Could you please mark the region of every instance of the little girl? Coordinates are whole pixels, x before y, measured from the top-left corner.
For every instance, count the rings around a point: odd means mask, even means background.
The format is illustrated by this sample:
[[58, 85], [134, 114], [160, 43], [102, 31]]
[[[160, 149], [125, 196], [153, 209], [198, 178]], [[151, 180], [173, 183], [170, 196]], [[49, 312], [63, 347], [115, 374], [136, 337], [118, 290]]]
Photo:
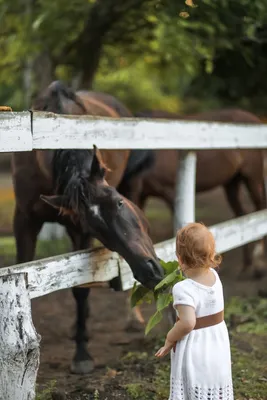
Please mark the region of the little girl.
[[233, 400], [233, 395], [230, 346], [228, 333], [224, 318], [224, 301], [222, 285], [219, 277], [214, 268], [220, 264], [221, 260], [215, 251], [215, 241], [211, 232], [203, 225], [199, 223], [191, 223], [178, 231], [176, 239], [176, 252], [180, 266], [187, 279], [174, 285], [173, 292], [174, 306], [177, 312], [177, 322], [167, 335], [165, 345], [156, 353], [156, 357], [163, 357], [171, 351], [171, 369], [170, 392], [169, 400]]

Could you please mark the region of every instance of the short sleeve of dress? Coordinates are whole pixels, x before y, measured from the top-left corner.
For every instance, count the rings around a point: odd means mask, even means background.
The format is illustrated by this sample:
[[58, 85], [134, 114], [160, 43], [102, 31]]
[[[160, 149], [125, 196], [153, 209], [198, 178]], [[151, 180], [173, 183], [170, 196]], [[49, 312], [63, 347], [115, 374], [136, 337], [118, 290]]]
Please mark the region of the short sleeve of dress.
[[193, 307], [195, 310], [196, 306], [193, 294], [188, 288], [187, 285], [183, 285], [184, 281], [183, 281], [174, 285], [172, 292], [173, 298], [173, 305], [174, 307], [178, 305], [187, 305]]

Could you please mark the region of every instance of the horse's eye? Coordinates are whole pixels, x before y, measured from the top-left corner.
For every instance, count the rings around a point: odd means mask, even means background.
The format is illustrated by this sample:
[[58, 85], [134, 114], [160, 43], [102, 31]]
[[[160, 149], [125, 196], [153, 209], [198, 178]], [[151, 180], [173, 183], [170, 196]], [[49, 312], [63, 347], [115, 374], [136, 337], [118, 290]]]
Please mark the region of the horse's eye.
[[118, 208], [121, 208], [123, 206], [124, 202], [121, 198], [118, 202]]

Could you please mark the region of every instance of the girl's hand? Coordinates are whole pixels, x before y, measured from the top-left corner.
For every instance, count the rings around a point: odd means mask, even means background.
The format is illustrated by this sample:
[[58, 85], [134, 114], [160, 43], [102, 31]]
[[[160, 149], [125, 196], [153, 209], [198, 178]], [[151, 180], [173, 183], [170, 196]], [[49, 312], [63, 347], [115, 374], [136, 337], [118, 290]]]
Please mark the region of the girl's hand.
[[164, 346], [159, 349], [155, 355], [155, 356], [159, 358], [162, 357], [166, 356], [171, 350], [173, 348], [174, 344], [174, 342], [170, 342], [170, 341], [166, 339]]

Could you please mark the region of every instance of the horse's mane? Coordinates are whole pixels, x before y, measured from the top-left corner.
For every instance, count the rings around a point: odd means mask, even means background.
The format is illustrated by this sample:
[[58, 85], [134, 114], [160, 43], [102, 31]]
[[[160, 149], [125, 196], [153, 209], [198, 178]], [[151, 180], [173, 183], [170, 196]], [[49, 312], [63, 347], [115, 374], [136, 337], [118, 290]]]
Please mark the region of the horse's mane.
[[[93, 150], [78, 150], [69, 149], [65, 150], [55, 150], [53, 158], [53, 183], [55, 194], [64, 195], [68, 203], [69, 208], [76, 211], [81, 210], [81, 206], [88, 202], [92, 194], [92, 185], [89, 184], [89, 177], [93, 153]], [[48, 111], [60, 114], [69, 114], [66, 104], [72, 102], [77, 105], [86, 113], [86, 110], [84, 106], [77, 97], [74, 91], [60, 81], [56, 81], [51, 83], [44, 93], [41, 94], [35, 102], [33, 106], [34, 109], [42, 111]]]
[[66, 107], [66, 102], [69, 101], [73, 102], [75, 105], [79, 106], [84, 113], [86, 113], [86, 109], [83, 104], [79, 99], [74, 91], [70, 88], [66, 86], [63, 82], [59, 81], [53, 81], [44, 92], [40, 94], [34, 102], [32, 109], [42, 111], [47, 111], [59, 114], [68, 114]]
[[89, 182], [89, 177], [92, 158], [92, 151], [84, 150], [56, 150], [53, 159], [53, 174], [54, 188], [57, 194], [64, 195], [68, 203], [69, 208], [77, 212], [82, 210], [90, 200], [92, 198], [93, 192], [92, 194], [93, 187]]

